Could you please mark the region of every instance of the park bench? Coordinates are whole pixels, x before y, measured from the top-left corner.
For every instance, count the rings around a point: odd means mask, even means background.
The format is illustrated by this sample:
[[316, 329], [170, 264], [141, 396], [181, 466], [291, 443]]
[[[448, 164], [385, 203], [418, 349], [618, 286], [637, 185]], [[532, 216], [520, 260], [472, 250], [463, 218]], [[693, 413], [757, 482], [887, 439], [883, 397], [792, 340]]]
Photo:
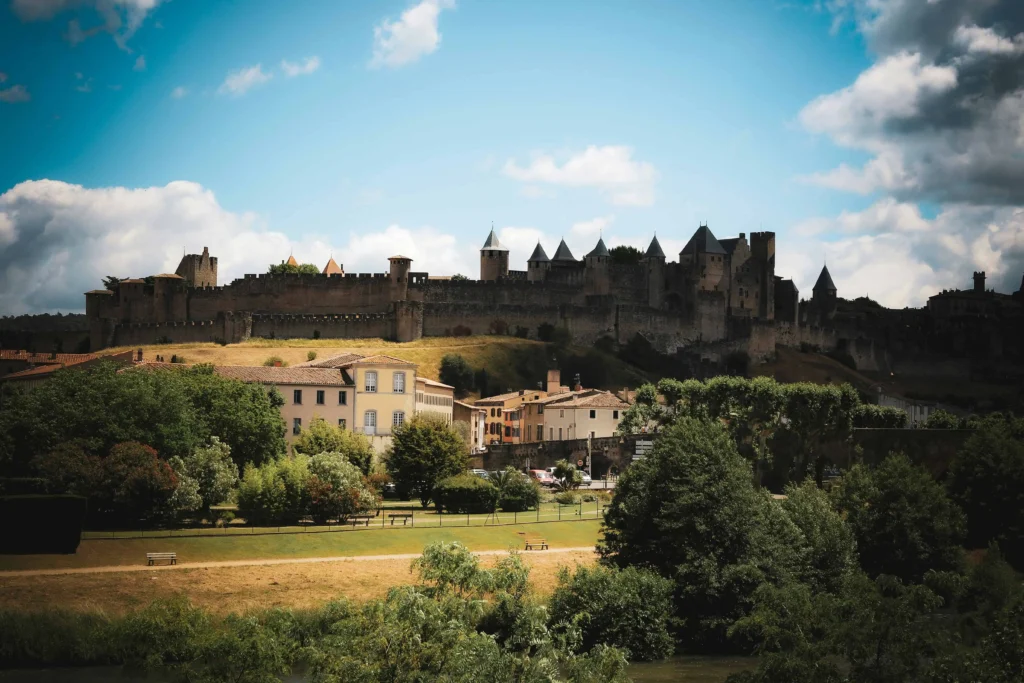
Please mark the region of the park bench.
[[167, 560], [172, 565], [176, 564], [176, 552], [161, 552], [159, 553], [147, 553], [147, 564], [151, 567], [156, 561]]
[[349, 517], [349, 519], [354, 527], [360, 523], [364, 523], [368, 527], [371, 519], [374, 517], [370, 515], [356, 515]]
[[390, 524], [393, 526], [397, 518], [403, 520], [403, 525], [407, 525], [408, 521], [412, 519], [413, 516], [412, 513], [392, 513], [388, 515], [390, 520]]
[[535, 536], [527, 536], [525, 539], [525, 550], [544, 550], [548, 549], [548, 543], [546, 539]]

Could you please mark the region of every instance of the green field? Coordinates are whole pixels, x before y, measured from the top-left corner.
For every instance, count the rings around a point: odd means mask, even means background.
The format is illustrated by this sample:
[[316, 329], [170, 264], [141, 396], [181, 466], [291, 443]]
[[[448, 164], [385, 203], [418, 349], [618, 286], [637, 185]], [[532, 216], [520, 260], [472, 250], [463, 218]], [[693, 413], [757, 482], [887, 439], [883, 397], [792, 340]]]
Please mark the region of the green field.
[[142, 565], [147, 552], [176, 552], [180, 562], [204, 562], [258, 559], [401, 554], [421, 552], [424, 546], [435, 541], [459, 541], [474, 550], [501, 550], [512, 546], [523, 547], [520, 532], [540, 535], [547, 539], [552, 548], [593, 546], [598, 539], [600, 524], [597, 520], [500, 526], [424, 527], [411, 528], [393, 527], [372, 527], [368, 530], [336, 532], [167, 538], [146, 538], [103, 540], [83, 540], [76, 555], [0, 555], [0, 570]]

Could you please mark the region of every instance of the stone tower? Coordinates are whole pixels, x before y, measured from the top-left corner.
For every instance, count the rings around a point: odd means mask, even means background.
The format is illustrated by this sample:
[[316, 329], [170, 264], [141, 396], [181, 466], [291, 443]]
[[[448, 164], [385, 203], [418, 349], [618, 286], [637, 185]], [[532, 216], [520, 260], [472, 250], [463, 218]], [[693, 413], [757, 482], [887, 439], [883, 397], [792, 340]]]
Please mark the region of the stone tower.
[[757, 303], [757, 316], [762, 319], [773, 320], [775, 316], [775, 232], [752, 232], [751, 237], [751, 257], [754, 262], [757, 276], [757, 282], [761, 295]]
[[706, 225], [701, 225], [680, 252], [680, 265], [688, 270], [691, 279], [697, 291], [718, 291], [726, 272], [726, 263], [727, 253], [717, 239]]
[[550, 267], [550, 260], [539, 241], [528, 261], [527, 280], [533, 282], [542, 282], [546, 277], [547, 272]]
[[655, 308], [661, 308], [663, 304], [666, 255], [655, 235], [643, 259], [647, 269], [648, 305]]
[[391, 301], [403, 301], [407, 299], [409, 279], [409, 275], [412, 259], [399, 255], [389, 257], [390, 269], [389, 277], [390, 283], [390, 295]]
[[187, 286], [194, 287], [217, 287], [217, 257], [210, 257], [208, 248], [204, 247], [202, 254], [190, 254], [183, 256], [175, 272], [184, 279]]
[[823, 268], [815, 284], [812, 289], [812, 297], [811, 301], [814, 308], [821, 320], [829, 319], [834, 315], [837, 304], [837, 289], [831, 277], [826, 264]]
[[610, 288], [609, 268], [610, 254], [601, 237], [595, 247], [595, 248], [584, 257], [585, 267], [585, 285], [587, 294], [605, 295], [609, 294]]
[[982, 293], [985, 292], [985, 287], [986, 275], [984, 271], [980, 272], [973, 272], [973, 291]]
[[492, 227], [486, 241], [481, 250], [480, 281], [494, 281], [507, 277], [509, 268], [509, 252], [499, 241]]

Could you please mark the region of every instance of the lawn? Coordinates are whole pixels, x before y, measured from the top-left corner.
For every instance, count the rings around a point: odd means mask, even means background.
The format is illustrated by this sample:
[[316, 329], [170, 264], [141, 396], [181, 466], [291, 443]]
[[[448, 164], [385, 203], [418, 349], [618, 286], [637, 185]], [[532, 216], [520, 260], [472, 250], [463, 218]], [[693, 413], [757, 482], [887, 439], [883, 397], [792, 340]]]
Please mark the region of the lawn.
[[368, 530], [335, 532], [166, 538], [150, 538], [99, 540], [83, 540], [76, 555], [0, 555], [0, 570], [144, 565], [146, 552], [176, 552], [180, 562], [202, 562], [256, 559], [403, 554], [420, 552], [425, 545], [437, 541], [459, 541], [474, 550], [501, 550], [513, 546], [521, 548], [523, 544], [519, 532], [543, 535], [553, 548], [594, 546], [598, 538], [600, 522], [580, 521], [500, 526], [440, 527], [372, 527]]

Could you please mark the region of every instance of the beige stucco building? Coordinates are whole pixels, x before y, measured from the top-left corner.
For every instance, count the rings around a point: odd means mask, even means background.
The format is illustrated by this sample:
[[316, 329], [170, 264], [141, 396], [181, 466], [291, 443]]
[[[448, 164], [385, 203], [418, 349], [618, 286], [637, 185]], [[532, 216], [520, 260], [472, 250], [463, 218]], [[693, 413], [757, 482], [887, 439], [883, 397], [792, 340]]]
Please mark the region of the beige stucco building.
[[609, 392], [594, 390], [578, 390], [547, 397], [525, 404], [526, 416], [523, 431], [524, 442], [531, 442], [608, 437], [613, 436], [624, 413], [629, 407], [627, 403]]
[[454, 387], [422, 377], [416, 377], [416, 405], [415, 410], [417, 414], [426, 413], [439, 416], [449, 424], [453, 423], [454, 397]]

